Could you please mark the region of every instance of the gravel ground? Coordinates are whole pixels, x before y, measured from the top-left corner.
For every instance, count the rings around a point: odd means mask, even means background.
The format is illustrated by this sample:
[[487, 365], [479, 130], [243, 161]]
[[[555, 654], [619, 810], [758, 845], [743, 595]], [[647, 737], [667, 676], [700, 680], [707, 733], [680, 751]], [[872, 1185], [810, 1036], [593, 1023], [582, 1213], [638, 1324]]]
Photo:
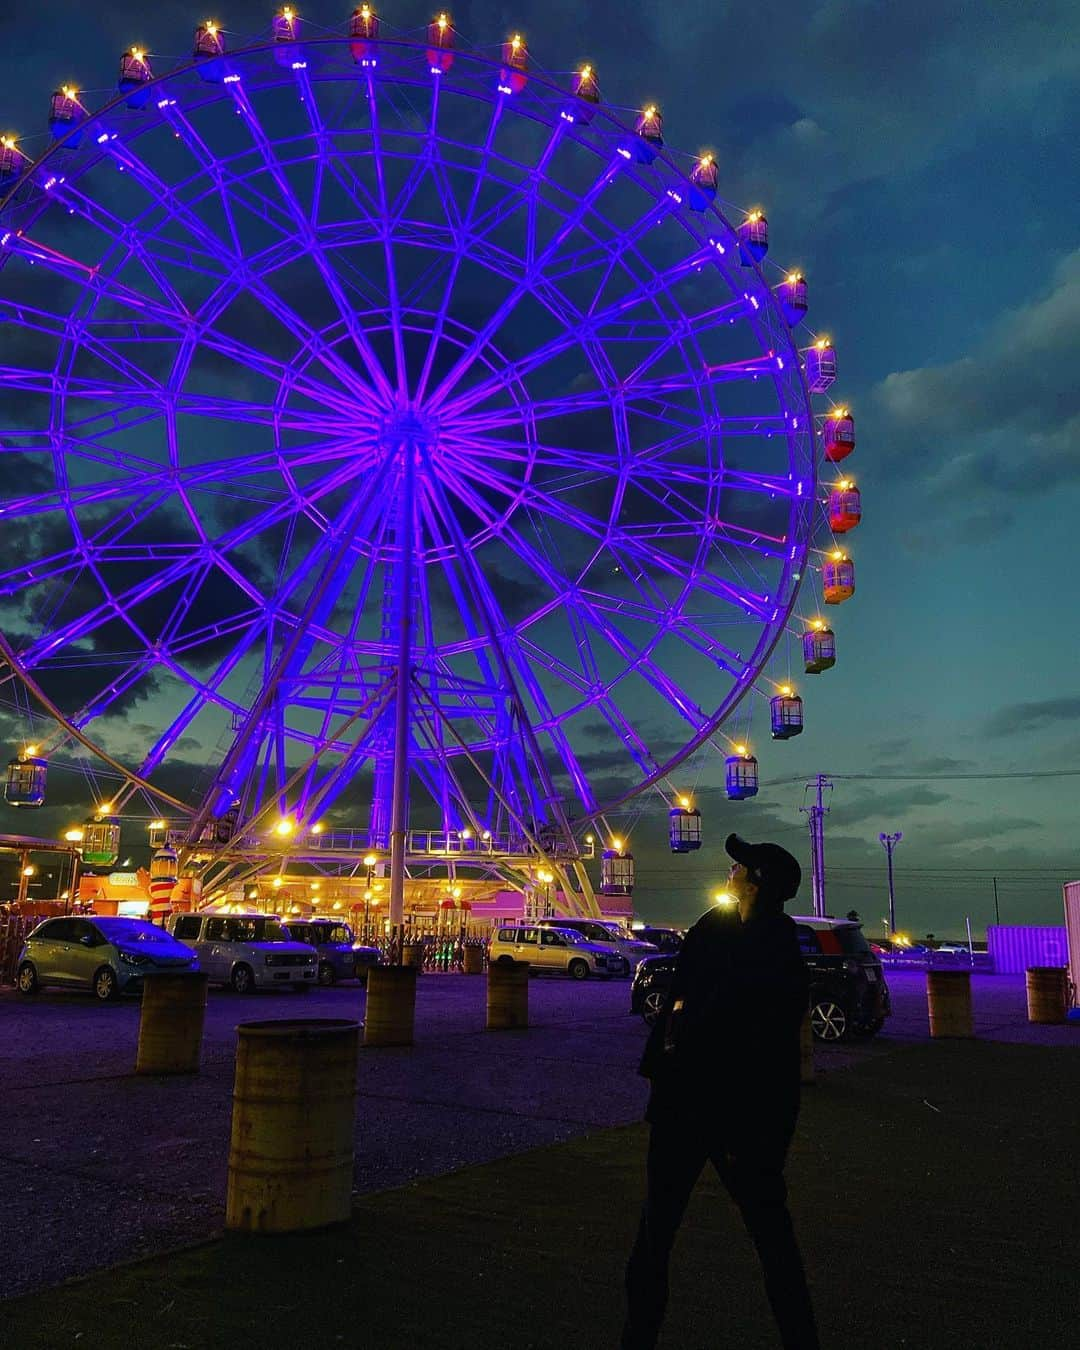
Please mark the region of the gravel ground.
[[[244, 1000], [214, 991], [209, 1000], [202, 1073], [194, 1079], [136, 1078], [133, 1072], [140, 1006], [132, 1000], [102, 1007], [83, 995], [50, 992], [29, 1000], [0, 991], [0, 1076], [7, 1087], [0, 1158], [0, 1203], [9, 1220], [0, 1231], [0, 1267], [5, 1294], [46, 1286], [72, 1276], [212, 1236], [221, 1226], [237, 1021], [270, 1017], [363, 1016], [363, 991], [348, 985], [304, 995], [266, 994]], [[419, 981], [415, 1047], [363, 1051], [360, 1058], [355, 1188], [370, 1193], [640, 1119], [647, 1085], [634, 1072], [645, 1034], [640, 1020], [629, 1016], [626, 982], [583, 984], [542, 977], [530, 982], [531, 1026], [526, 1032], [483, 1032], [485, 982], [478, 978], [434, 975]], [[896, 1011], [885, 1033], [871, 1042], [819, 1048], [818, 1067], [825, 1074], [889, 1054], [927, 1037], [923, 975], [899, 971], [889, 976]], [[976, 1034], [987, 1040], [1079, 1045], [1080, 1027], [1031, 1028], [1025, 1020], [1023, 978], [975, 976]]]

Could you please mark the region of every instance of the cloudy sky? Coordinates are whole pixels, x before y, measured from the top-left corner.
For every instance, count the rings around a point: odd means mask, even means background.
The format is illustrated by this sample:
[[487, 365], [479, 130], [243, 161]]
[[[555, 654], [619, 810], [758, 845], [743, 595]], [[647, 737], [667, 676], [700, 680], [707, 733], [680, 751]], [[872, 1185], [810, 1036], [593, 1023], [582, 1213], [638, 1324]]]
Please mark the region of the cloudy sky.
[[[1065, 0], [907, 3], [769, 0], [750, 6], [668, 0], [653, 5], [524, 0], [513, 6], [473, 2], [454, 9], [456, 26], [479, 43], [519, 27], [549, 71], [593, 60], [613, 103], [661, 102], [668, 142], [682, 149], [717, 148], [724, 198], [768, 208], [775, 255], [802, 268], [811, 280], [814, 327], [834, 337], [842, 366], [838, 392], [855, 408], [861, 439], [851, 469], [863, 492], [864, 523], [852, 540], [859, 592], [836, 616], [840, 661], [831, 673], [803, 681], [808, 728], [800, 740], [762, 752], [763, 792], [753, 804], [724, 803], [715, 762], [703, 766], [699, 787], [712, 847], [675, 863], [662, 852], [652, 807], [635, 830], [641, 911], [654, 918], [690, 918], [723, 870], [717, 840], [729, 829], [781, 839], [806, 859], [802, 779], [821, 770], [836, 775], [826, 838], [833, 912], [855, 907], [874, 928], [885, 912], [881, 830], [905, 833], [896, 857], [900, 924], [941, 934], [992, 920], [994, 874], [1005, 921], [1059, 922], [1061, 877], [1080, 875], [1076, 803], [1080, 777], [1004, 778], [1008, 772], [1080, 769], [1080, 694], [1074, 523], [1080, 513], [1080, 200], [1074, 132], [1080, 113], [1076, 8]], [[64, 79], [105, 86], [121, 49], [135, 41], [181, 56], [197, 15], [189, 4], [13, 0], [0, 16], [2, 119], [16, 131], [41, 125], [48, 92]], [[267, 6], [234, 0], [217, 16], [239, 33], [265, 27]], [[326, 24], [339, 20], [327, 0], [313, 0], [302, 11]], [[427, 17], [416, 6], [388, 17], [404, 25]]]

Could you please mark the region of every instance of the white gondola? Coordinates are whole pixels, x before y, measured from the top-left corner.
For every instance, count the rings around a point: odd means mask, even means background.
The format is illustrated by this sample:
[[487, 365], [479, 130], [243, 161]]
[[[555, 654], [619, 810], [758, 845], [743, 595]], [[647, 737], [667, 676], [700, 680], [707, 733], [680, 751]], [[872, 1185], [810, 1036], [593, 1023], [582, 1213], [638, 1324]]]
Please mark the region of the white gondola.
[[635, 877], [635, 869], [633, 853], [621, 847], [612, 847], [603, 851], [601, 858], [601, 875], [600, 894], [607, 896], [630, 896], [633, 890]]
[[115, 816], [105, 815], [88, 818], [83, 826], [82, 857], [84, 865], [88, 867], [108, 868], [114, 866], [119, 857], [121, 830], [119, 821]]
[[803, 699], [789, 688], [785, 688], [777, 695], [770, 699], [770, 721], [772, 738], [776, 740], [785, 740], [801, 734], [804, 728], [803, 711]]

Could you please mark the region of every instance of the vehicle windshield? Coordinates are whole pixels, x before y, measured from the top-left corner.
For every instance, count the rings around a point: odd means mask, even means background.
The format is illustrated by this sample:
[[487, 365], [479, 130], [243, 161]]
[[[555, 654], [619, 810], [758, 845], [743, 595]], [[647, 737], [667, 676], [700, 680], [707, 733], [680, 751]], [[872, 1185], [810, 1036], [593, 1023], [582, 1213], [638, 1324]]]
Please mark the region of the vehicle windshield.
[[579, 931], [572, 929], [556, 928], [552, 928], [548, 931], [553, 931], [568, 942], [578, 945], [587, 944], [587, 940]]
[[119, 917], [97, 917], [92, 921], [108, 942], [123, 942], [156, 943], [172, 944], [174, 939], [161, 928], [148, 922]]
[[324, 922], [298, 923], [290, 922], [288, 928], [295, 940], [315, 945], [353, 943], [353, 932], [347, 925]]
[[218, 921], [220, 929], [213, 923], [207, 925], [207, 939], [212, 940], [238, 942], [283, 942], [291, 940], [278, 918], [271, 917], [253, 916], [251, 917], [231, 917]]

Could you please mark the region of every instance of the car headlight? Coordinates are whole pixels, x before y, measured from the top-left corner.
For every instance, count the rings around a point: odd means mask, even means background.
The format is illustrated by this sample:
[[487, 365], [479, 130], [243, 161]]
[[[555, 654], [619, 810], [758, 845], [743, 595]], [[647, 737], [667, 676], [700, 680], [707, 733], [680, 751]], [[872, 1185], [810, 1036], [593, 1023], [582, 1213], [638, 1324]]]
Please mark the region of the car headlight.
[[145, 956], [121, 950], [119, 954], [120, 959], [124, 964], [132, 966], [141, 966], [147, 964], [148, 960]]

